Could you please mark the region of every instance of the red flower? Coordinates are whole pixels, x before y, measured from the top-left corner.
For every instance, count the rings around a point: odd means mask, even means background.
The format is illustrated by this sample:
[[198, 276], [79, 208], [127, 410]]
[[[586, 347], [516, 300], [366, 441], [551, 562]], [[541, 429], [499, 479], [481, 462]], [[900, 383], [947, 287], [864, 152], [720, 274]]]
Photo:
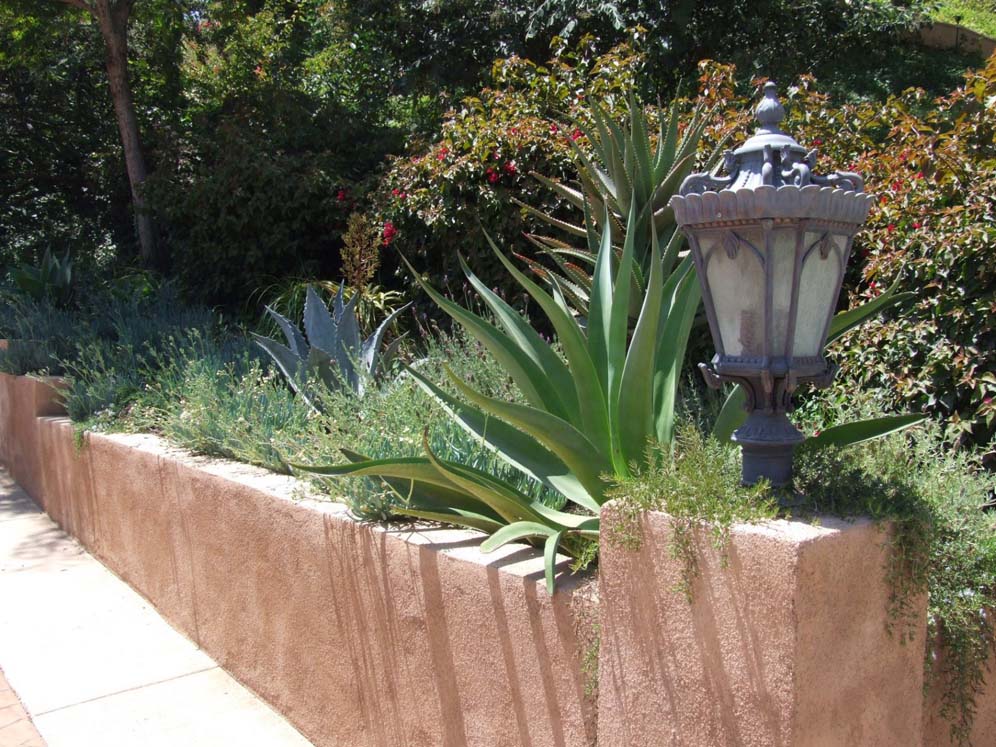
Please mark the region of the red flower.
[[440, 161], [444, 160], [449, 152], [449, 150], [446, 146], [442, 146], [437, 153], [436, 158]]
[[489, 167], [486, 171], [487, 178], [489, 182], [493, 184], [498, 182], [500, 177], [499, 175], [493, 168]]
[[511, 175], [515, 175], [517, 172], [517, 168], [514, 161], [509, 161], [504, 164], [502, 168], [507, 174]]
[[924, 175], [922, 171], [919, 171], [915, 176], [916, 179], [923, 179], [924, 177]]
[[557, 134], [555, 133], [559, 132], [559, 128], [557, 124], [553, 122], [550, 126], [550, 132], [553, 134]]
[[347, 190], [343, 189], [339, 189], [337, 193], [336, 199], [341, 202], [347, 200]]
[[388, 246], [397, 234], [397, 230], [392, 221], [388, 220], [384, 224], [382, 233], [384, 246]]
[[920, 229], [921, 227], [921, 223], [917, 221], [916, 221], [912, 223], [912, 227], [915, 229]]
[[821, 431], [817, 430], [813, 432], [813, 437], [817, 437], [820, 435]]
[[392, 196], [397, 196], [400, 194], [400, 190], [397, 188], [392, 188], [391, 192]]
[[887, 227], [887, 232], [892, 233], [895, 229], [895, 224], [890, 223]]
[[891, 187], [893, 191], [898, 191], [901, 189], [902, 185], [901, 181], [897, 180], [892, 183]]
[[816, 146], [822, 146], [823, 142], [821, 138], [815, 138], [813, 141], [813, 145]]
[[583, 137], [583, 133], [579, 128], [575, 128], [570, 137], [574, 141], [576, 141], [582, 137]]
[[887, 196], [883, 194], [880, 198], [880, 204], [885, 204], [888, 200]]
[[512, 127], [508, 130], [510, 134], [514, 135], [518, 134], [518, 128], [514, 127]]
[[404, 200], [408, 197], [407, 196], [406, 192], [402, 191], [401, 191], [398, 196], [399, 200]]

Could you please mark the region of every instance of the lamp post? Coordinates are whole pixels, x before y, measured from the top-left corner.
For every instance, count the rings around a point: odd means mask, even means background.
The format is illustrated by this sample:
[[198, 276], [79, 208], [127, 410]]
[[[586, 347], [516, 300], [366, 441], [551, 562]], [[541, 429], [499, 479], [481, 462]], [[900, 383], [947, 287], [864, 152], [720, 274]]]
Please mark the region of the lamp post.
[[741, 148], [725, 154], [724, 168], [728, 175], [694, 174], [687, 177], [670, 203], [678, 225], [688, 239], [702, 290], [703, 300], [716, 352], [710, 364], [699, 364], [708, 385], [718, 388], [723, 380], [743, 385], [747, 395], [748, 420], [732, 435], [743, 451], [743, 482], [750, 485], [765, 477], [776, 487], [791, 483], [793, 450], [805, 437], [788, 419], [793, 391], [805, 380], [826, 387], [836, 370], [828, 366], [823, 350], [837, 301], [853, 237], [866, 219], [872, 198], [864, 193], [862, 177], [846, 171], [820, 177], [813, 173], [817, 151], [808, 151], [778, 127], [785, 112], [770, 81], [756, 110], [759, 129]]

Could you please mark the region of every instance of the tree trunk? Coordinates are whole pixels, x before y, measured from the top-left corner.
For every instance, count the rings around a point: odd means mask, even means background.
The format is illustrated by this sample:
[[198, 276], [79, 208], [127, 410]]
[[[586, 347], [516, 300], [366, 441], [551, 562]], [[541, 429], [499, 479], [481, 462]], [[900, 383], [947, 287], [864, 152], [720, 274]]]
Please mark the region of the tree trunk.
[[106, 51], [106, 67], [113, 104], [124, 153], [139, 241], [141, 261], [147, 266], [157, 266], [160, 261], [152, 219], [147, 209], [142, 191], [147, 174], [147, 167], [142, 149], [136, 113], [128, 76], [128, 53], [127, 30], [131, 0], [96, 0], [91, 8], [98, 21]]

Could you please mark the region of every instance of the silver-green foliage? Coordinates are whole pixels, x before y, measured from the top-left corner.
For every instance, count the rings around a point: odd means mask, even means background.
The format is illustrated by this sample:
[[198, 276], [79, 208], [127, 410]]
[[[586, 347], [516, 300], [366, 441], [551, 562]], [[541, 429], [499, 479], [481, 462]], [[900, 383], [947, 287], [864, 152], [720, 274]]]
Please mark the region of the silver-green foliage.
[[316, 380], [328, 390], [347, 389], [362, 397], [368, 384], [389, 368], [395, 357], [402, 338], [398, 337], [382, 350], [384, 336], [390, 324], [407, 306], [401, 307], [389, 315], [368, 338], [362, 339], [355, 309], [360, 295], [355, 293], [345, 302], [345, 287], [341, 286], [332, 299], [332, 311], [325, 305], [313, 287], [308, 286], [303, 317], [304, 332], [268, 305], [266, 311], [284, 334], [287, 345], [254, 333], [255, 341], [271, 356], [294, 390], [314, 409], [319, 409], [313, 385]]

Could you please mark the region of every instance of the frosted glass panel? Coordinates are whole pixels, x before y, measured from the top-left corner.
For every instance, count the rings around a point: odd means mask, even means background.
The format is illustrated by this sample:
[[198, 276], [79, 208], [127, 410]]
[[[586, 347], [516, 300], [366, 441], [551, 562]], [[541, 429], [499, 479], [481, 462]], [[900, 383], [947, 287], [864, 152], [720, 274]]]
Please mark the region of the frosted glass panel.
[[[802, 268], [799, 291], [799, 307], [795, 330], [793, 355], [800, 357], [817, 356], [820, 352], [824, 342], [822, 337], [828, 316], [836, 302], [839, 289], [837, 283], [840, 275], [842, 258], [845, 241], [844, 237], [831, 237], [826, 247], [827, 255], [824, 259], [819, 245], [808, 253]], [[805, 244], [807, 248], [821, 239], [822, 233], [806, 233]]]
[[707, 278], [713, 299], [724, 352], [727, 356], [762, 356], [764, 341], [764, 268], [761, 259], [752, 248], [734, 238], [732, 233], [717, 239], [708, 253]]
[[773, 230], [772, 253], [769, 260], [772, 265], [772, 343], [771, 356], [783, 356], [787, 354], [788, 330], [790, 317], [791, 295], [796, 253], [797, 231], [793, 228]]

